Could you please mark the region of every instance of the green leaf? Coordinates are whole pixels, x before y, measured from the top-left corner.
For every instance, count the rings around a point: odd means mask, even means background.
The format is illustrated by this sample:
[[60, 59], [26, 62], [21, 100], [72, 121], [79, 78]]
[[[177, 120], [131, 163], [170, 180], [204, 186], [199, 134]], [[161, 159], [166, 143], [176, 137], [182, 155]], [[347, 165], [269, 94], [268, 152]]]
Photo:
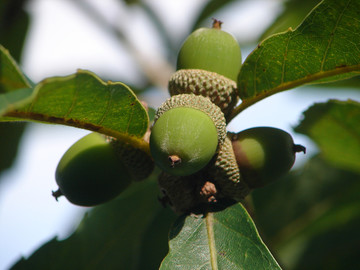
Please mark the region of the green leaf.
[[167, 241], [168, 229], [175, 218], [175, 214], [171, 211], [162, 207], [156, 197], [158, 189], [157, 183], [152, 180], [135, 183], [115, 200], [94, 208], [86, 214], [78, 228], [69, 238], [62, 240], [52, 239], [41, 247], [27, 259], [20, 259], [11, 269], [135, 269], [158, 269], [161, 261], [167, 251]]
[[318, 156], [310, 159], [305, 166], [292, 172], [285, 177], [266, 187], [254, 190], [252, 194], [256, 224], [277, 258], [285, 269], [357, 269], [359, 264], [358, 255], [359, 246], [360, 202], [359, 198], [360, 188], [359, 174], [334, 168]]
[[0, 181], [1, 179], [1, 173], [6, 169], [10, 168], [17, 155], [19, 148], [19, 142], [22, 138], [23, 132], [25, 129], [25, 123], [15, 123], [17, 124], [9, 123], [0, 123], [0, 150], [1, 148], [0, 155]]
[[29, 83], [23, 74], [15, 61], [4, 47], [0, 45], [0, 115], [4, 114], [9, 111], [13, 110], [26, 104], [31, 101], [32, 91], [31, 87]]
[[10, 55], [8, 50], [7, 50], [0, 44], [0, 95], [17, 89], [24, 88], [29, 88], [30, 85], [18, 66], [14, 59]]
[[292, 30], [272, 36], [262, 42], [246, 59], [241, 69], [238, 79], [239, 96], [244, 100], [233, 113], [233, 117], [244, 109], [262, 99], [273, 94], [308, 83], [320, 82], [344, 79], [356, 75], [360, 70], [360, 57], [358, 45], [360, 41], [360, 22], [358, 18], [360, 11], [360, 2], [353, 0], [340, 1], [334, 0], [325, 0], [313, 10], [296, 30]]
[[132, 140], [140, 144], [140, 141], [133, 137], [141, 138], [147, 130], [149, 121], [146, 110], [134, 94], [131, 89], [121, 82], [109, 82], [105, 83], [92, 73], [87, 71], [80, 70], [75, 74], [64, 77], [56, 77], [45, 79], [36, 86], [34, 90], [34, 98], [30, 104], [26, 106], [16, 110], [8, 112], [2, 120], [4, 121], [15, 120], [21, 121], [28, 120], [67, 125], [91, 130], [106, 134], [124, 140]]
[[221, 211], [208, 213], [205, 217], [187, 216], [183, 216], [179, 218], [171, 230], [170, 235], [170, 251], [162, 263], [160, 269], [232, 269], [281, 269], [261, 239], [252, 220], [242, 205], [237, 203]]
[[260, 38], [262, 40], [270, 36], [270, 35], [285, 31], [291, 27], [296, 28], [303, 20], [306, 16], [321, 0], [289, 0], [285, 1], [283, 9], [280, 15], [276, 19], [270, 27], [264, 32]]
[[24, 8], [28, 1], [29, 0], [2, 0], [0, 3], [0, 44], [7, 48], [11, 50], [12, 56], [18, 61], [20, 61], [23, 47], [29, 25], [30, 18]]
[[307, 135], [317, 143], [324, 158], [335, 166], [345, 169], [360, 173], [360, 103], [352, 100], [344, 101], [331, 100], [326, 103], [317, 103], [304, 112], [304, 118], [299, 125], [294, 130]]

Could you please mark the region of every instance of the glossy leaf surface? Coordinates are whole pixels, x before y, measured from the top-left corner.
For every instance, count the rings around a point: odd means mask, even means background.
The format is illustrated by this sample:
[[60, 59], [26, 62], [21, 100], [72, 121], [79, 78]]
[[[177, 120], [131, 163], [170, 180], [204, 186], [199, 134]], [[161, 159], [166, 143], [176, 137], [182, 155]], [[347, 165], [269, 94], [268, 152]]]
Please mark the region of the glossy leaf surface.
[[239, 202], [221, 211], [208, 213], [205, 217], [187, 216], [180, 217], [170, 231], [170, 249], [169, 253], [162, 263], [161, 270], [170, 269], [281, 269], [270, 252], [262, 241], [251, 218], [243, 206]]
[[114, 136], [119, 138], [132, 136], [141, 137], [145, 134], [148, 126], [148, 115], [141, 103], [129, 88], [125, 85], [119, 82], [111, 82], [105, 83], [91, 72], [79, 70], [76, 74], [64, 77], [55, 77], [46, 79], [37, 85], [34, 89], [33, 100], [29, 105], [6, 113], [4, 120], [31, 120], [51, 123], [68, 125], [91, 130]]
[[319, 82], [324, 82], [345, 79], [359, 74], [360, 68], [360, 57], [358, 45], [360, 41], [360, 21], [355, 19], [360, 12], [360, 2], [353, 0], [340, 1], [332, 0], [324, 0], [306, 18], [298, 28], [280, 34], [274, 35], [265, 40], [248, 56], [243, 65], [238, 78], [239, 95], [243, 100], [240, 108], [245, 108], [258, 101], [273, 94], [304, 84]]

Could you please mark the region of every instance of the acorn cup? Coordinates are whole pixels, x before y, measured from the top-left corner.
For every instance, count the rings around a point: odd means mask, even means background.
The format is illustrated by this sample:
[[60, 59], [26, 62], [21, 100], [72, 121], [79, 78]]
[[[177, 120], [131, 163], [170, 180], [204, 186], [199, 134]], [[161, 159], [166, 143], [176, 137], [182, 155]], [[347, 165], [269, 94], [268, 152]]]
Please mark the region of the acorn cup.
[[241, 201], [249, 194], [251, 190], [247, 184], [244, 180], [239, 169], [235, 155], [232, 147], [232, 143], [229, 137], [226, 137], [225, 141], [223, 145], [216, 156], [216, 158], [213, 163], [209, 164], [209, 165], [205, 171], [207, 175], [207, 179], [211, 179], [212, 182], [216, 185], [217, 191], [216, 198], [230, 198], [237, 201]]
[[174, 95], [188, 93], [209, 97], [213, 103], [220, 107], [226, 117], [238, 101], [236, 80], [241, 66], [241, 52], [237, 40], [230, 34], [221, 30], [221, 22], [215, 19], [212, 28], [200, 28], [190, 34], [183, 44], [178, 54], [177, 63], [177, 70], [170, 79], [168, 86], [170, 95]]
[[226, 124], [224, 116], [219, 107], [215, 105], [207, 98], [190, 94], [184, 94], [171, 97], [160, 106], [156, 113], [150, 137], [150, 151], [156, 165], [169, 174], [176, 176], [185, 176], [193, 174], [205, 167], [214, 156], [224, 142], [226, 135]]
[[289, 171], [292, 167], [295, 161], [296, 153], [301, 152], [305, 153], [306, 149], [304, 146], [295, 144], [290, 134], [280, 129], [269, 127], [255, 127], [240, 132], [236, 134], [231, 134], [231, 139], [233, 148], [240, 171], [243, 178], [250, 188], [256, 188], [264, 186], [278, 179]]
[[81, 206], [94, 206], [108, 201], [116, 197], [129, 186], [132, 180], [140, 180], [145, 178], [150, 175], [154, 167], [154, 163], [148, 155], [139, 149], [130, 146], [125, 143], [116, 142], [114, 138], [110, 138], [97, 133], [90, 133], [73, 144], [65, 153], [61, 159], [56, 169], [55, 176], [56, 182], [60, 188], [56, 191], [53, 191], [53, 196], [57, 199], [63, 195], [73, 204]]

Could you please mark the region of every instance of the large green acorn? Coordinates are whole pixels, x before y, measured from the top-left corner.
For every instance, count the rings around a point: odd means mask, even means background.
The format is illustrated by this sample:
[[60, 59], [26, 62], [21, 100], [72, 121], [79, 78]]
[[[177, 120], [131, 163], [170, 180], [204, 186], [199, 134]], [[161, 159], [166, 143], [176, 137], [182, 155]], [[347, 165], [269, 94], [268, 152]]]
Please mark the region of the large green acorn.
[[242, 131], [237, 134], [232, 134], [231, 140], [236, 158], [241, 174], [249, 187], [254, 188], [261, 187], [276, 180], [288, 172], [295, 162], [295, 156], [297, 152], [305, 152], [306, 150], [304, 146], [295, 144], [290, 134], [280, 129], [269, 127], [256, 127]]
[[236, 103], [238, 99], [236, 81], [241, 65], [241, 52], [237, 40], [230, 34], [221, 30], [221, 21], [214, 20], [213, 28], [201, 28], [190, 34], [183, 44], [178, 54], [177, 63], [177, 71], [172, 76], [169, 81], [169, 91], [170, 95], [174, 95], [186, 93], [192, 93], [209, 97], [213, 103], [220, 107], [226, 116]]
[[190, 94], [184, 94], [171, 97], [160, 106], [156, 113], [150, 137], [150, 151], [155, 162], [159, 167], [170, 175], [183, 176], [190, 175], [204, 168], [214, 156], [224, 141], [226, 136], [226, 124], [224, 116], [219, 107], [215, 105], [207, 98]]
[[[122, 152], [130, 153], [130, 150], [126, 148], [120, 152], [120, 145], [113, 146], [114, 143], [109, 143], [109, 138], [97, 133], [90, 133], [73, 144], [65, 153], [61, 159], [56, 169], [55, 176], [59, 189], [52, 194], [56, 199], [60, 196], [64, 195], [71, 203], [82, 206], [92, 206], [106, 202], [116, 197], [129, 185], [135, 174], [131, 172], [128, 166], [131, 163], [129, 158], [124, 163]], [[136, 177], [145, 177], [150, 174], [153, 168], [153, 164], [149, 163], [150, 157], [144, 163], [140, 173], [136, 174]], [[141, 150], [135, 149], [132, 152]], [[122, 144], [122, 148], [126, 147]], [[131, 159], [135, 159], [133, 155]]]
[[178, 54], [177, 61], [177, 70], [184, 69], [197, 69], [204, 70], [216, 73], [230, 79], [230, 80], [237, 81], [237, 77], [241, 66], [241, 52], [237, 40], [229, 33], [221, 30], [221, 22], [215, 19], [212, 28], [200, 28], [191, 33], [184, 42]]

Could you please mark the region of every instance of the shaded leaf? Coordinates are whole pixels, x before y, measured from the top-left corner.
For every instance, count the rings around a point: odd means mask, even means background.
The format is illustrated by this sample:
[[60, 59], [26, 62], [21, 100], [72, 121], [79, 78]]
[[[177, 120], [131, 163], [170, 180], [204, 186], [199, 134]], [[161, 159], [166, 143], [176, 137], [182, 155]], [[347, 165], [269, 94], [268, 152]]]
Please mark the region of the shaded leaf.
[[[360, 237], [356, 238], [359, 228], [354, 226], [360, 222], [360, 202], [359, 198], [360, 188], [359, 175], [351, 172], [335, 169], [318, 157], [314, 157], [302, 168], [292, 172], [285, 177], [264, 188], [257, 189], [252, 193], [255, 220], [261, 234], [285, 269], [357, 269], [345, 266], [358, 265], [358, 255], [352, 249], [360, 246]], [[343, 267], [335, 268], [341, 264]], [[314, 252], [311, 256], [310, 252]]]
[[22, 50], [26, 36], [30, 20], [29, 16], [23, 8], [29, 0], [2, 0], [0, 3], [0, 44], [9, 49], [10, 49], [12, 56], [19, 62], [22, 54]]
[[10, 168], [12, 164], [16, 157], [18, 150], [19, 146], [19, 142], [22, 137], [23, 132], [25, 128], [25, 123], [0, 123], [0, 150], [1, 148], [0, 155], [0, 181], [1, 179], [1, 173], [6, 169]]
[[80, 70], [75, 74], [64, 77], [56, 77], [45, 79], [36, 86], [34, 90], [34, 98], [30, 104], [26, 106], [16, 110], [8, 112], [2, 120], [4, 121], [15, 120], [21, 121], [25, 120], [40, 121], [49, 123], [62, 124], [91, 130], [106, 134], [127, 141], [133, 141], [137, 144], [143, 144], [139, 139], [134, 138], [134, 136], [140, 138], [144, 135], [148, 127], [148, 116], [146, 110], [129, 87], [120, 82], [111, 82], [105, 83], [92, 73], [87, 71]]
[[[161, 260], [167, 251], [167, 236], [170, 225], [175, 219], [175, 215], [170, 210], [162, 208], [156, 197], [158, 189], [156, 181], [150, 180], [142, 182], [135, 183], [115, 200], [92, 209], [83, 219], [77, 230], [68, 238], [60, 241], [55, 238], [46, 243], [27, 259], [20, 259], [11, 269], [140, 269], [158, 269]], [[152, 259], [150, 267], [144, 267], [144, 263], [148, 262]], [[150, 239], [157, 240], [149, 243]]]
[[360, 57], [358, 44], [360, 44], [360, 22], [357, 18], [360, 11], [360, 2], [352, 0], [341, 1], [331, 0], [325, 0], [313, 10], [297, 29], [272, 36], [262, 42], [248, 57], [243, 64], [238, 78], [239, 96], [243, 99], [243, 103], [237, 109], [234, 114], [262, 99], [273, 94], [304, 84], [311, 83], [321, 80], [345, 79], [355, 75], [360, 71]]
[[29, 88], [30, 85], [15, 61], [9, 53], [9, 51], [0, 45], [0, 95], [7, 92], [22, 88]]
[[6, 49], [0, 45], [0, 115], [29, 103], [31, 100], [32, 94], [32, 90], [29, 83], [23, 74], [15, 61]]
[[295, 129], [295, 131], [307, 135], [317, 143], [324, 158], [330, 162], [335, 166], [345, 169], [360, 173], [360, 103], [352, 100], [344, 101], [331, 100], [326, 103], [317, 103], [304, 112], [304, 118], [301, 122]]
[[232, 269], [281, 269], [261, 239], [252, 220], [242, 205], [237, 203], [221, 211], [208, 213], [206, 217], [184, 216], [180, 217], [170, 231], [170, 250], [161, 265], [160, 269]]

